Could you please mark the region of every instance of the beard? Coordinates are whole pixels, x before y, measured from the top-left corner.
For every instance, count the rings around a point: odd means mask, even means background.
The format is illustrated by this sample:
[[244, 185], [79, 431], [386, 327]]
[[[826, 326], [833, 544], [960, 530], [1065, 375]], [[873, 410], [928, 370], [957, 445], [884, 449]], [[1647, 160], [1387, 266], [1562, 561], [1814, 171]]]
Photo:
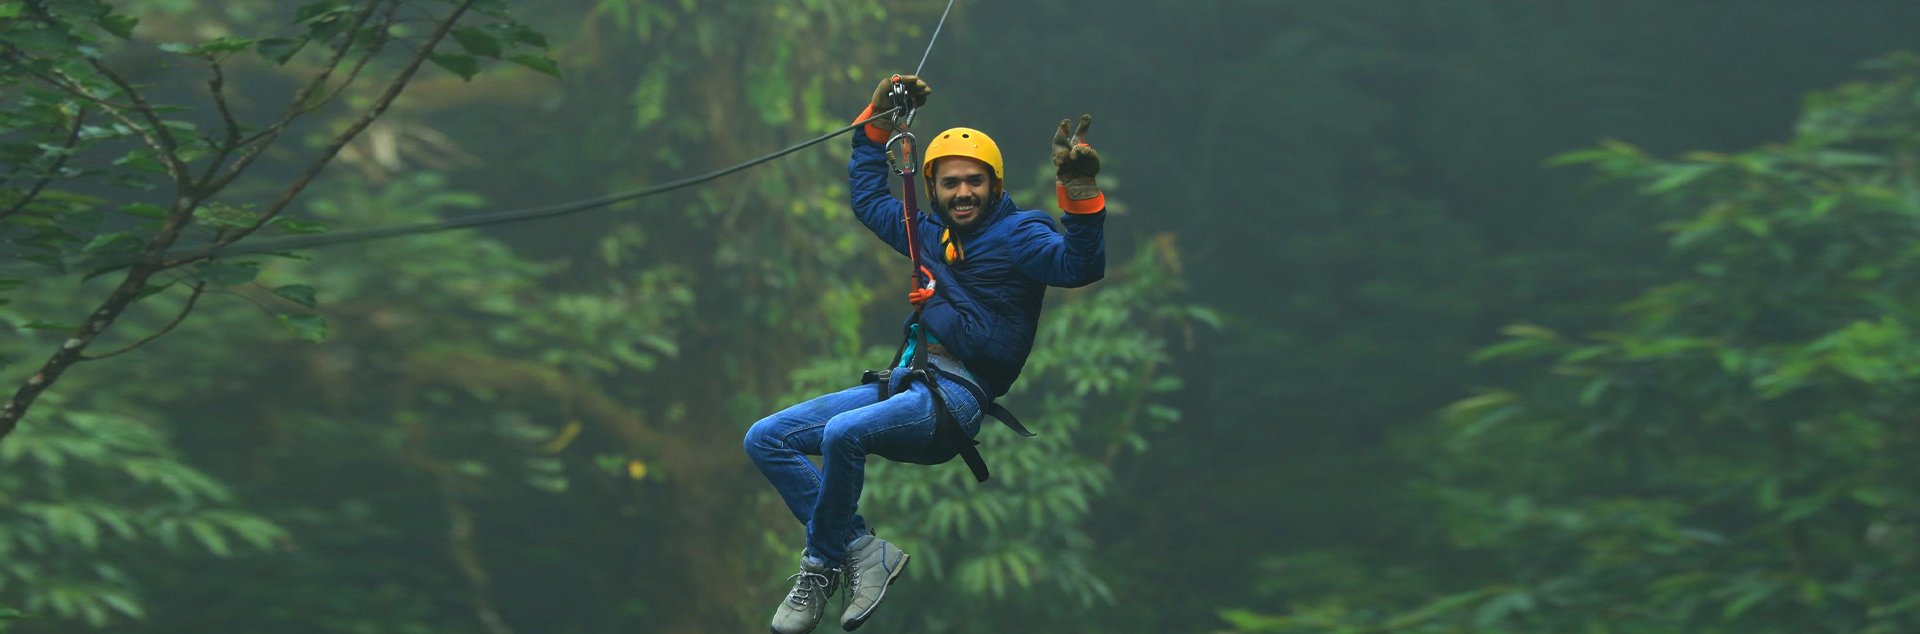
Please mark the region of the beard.
[[[977, 225], [999, 204], [1001, 196], [1000, 189], [997, 183], [982, 197], [978, 196], [955, 197], [951, 199], [943, 199], [937, 195], [931, 197], [934, 208], [950, 226], [960, 229], [969, 229]], [[956, 217], [953, 207], [971, 207], [971, 212], [962, 217]]]

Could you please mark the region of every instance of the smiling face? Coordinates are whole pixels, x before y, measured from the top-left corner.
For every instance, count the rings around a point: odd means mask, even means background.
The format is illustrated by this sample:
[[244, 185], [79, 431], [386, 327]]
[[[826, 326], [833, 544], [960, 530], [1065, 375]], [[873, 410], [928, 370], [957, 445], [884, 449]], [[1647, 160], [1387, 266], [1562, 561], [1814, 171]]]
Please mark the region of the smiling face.
[[936, 208], [953, 228], [969, 228], [980, 221], [992, 207], [999, 203], [999, 182], [985, 162], [970, 158], [954, 156], [938, 159], [933, 163], [932, 180], [933, 196]]

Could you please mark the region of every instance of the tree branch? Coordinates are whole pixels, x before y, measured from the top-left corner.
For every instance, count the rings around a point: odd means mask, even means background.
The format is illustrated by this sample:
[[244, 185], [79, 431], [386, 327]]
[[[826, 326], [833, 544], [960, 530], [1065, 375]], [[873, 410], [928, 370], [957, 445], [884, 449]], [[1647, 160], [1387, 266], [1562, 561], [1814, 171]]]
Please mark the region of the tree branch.
[[143, 140], [148, 147], [159, 153], [165, 152], [158, 138], [125, 113], [134, 106], [119, 103], [94, 95], [77, 79], [56, 68], [51, 76], [33, 70], [29, 62], [31, 57], [16, 47], [0, 41], [5, 50], [5, 58], [37, 79], [73, 96], [83, 99], [98, 105], [114, 119], [125, 125]]
[[[438, 43], [449, 33], [454, 25], [476, 0], [465, 0], [458, 5], [423, 43], [420, 49], [391, 81], [372, 106], [345, 130], [336, 135], [321, 152], [320, 156], [277, 198], [273, 201], [252, 226], [237, 230], [207, 251], [208, 256], [224, 246], [241, 240], [263, 227], [288, 206], [297, 195], [307, 187], [341, 150], [385, 111], [395, 101]], [[188, 257], [172, 264], [185, 263], [206, 255]]]
[[[99, 74], [117, 87], [131, 102], [131, 109], [149, 123], [154, 134], [152, 139], [157, 145], [156, 149], [161, 156], [178, 189], [184, 193], [191, 184], [191, 175], [186, 163], [177, 157], [178, 142], [157, 112], [139, 91], [128, 80], [95, 57], [87, 57], [88, 64]], [[61, 24], [41, 0], [27, 0], [25, 4], [38, 20], [52, 29], [59, 29]], [[70, 44], [79, 42], [69, 33]]]
[[109, 358], [123, 354], [152, 343], [178, 327], [194, 309], [195, 305], [204, 292], [207, 282], [201, 281], [195, 285], [190, 296], [177, 316], [160, 330], [145, 338], [130, 345], [114, 351], [99, 355], [81, 357], [80, 361], [95, 361]]
[[[350, 38], [346, 44], [342, 45], [308, 84], [295, 94], [286, 110], [276, 122], [239, 144], [243, 146], [251, 146], [218, 181], [210, 185], [216, 189], [221, 188], [235, 179], [275, 141], [298, 117], [310, 111], [307, 102], [316, 91], [328, 81], [339, 65], [352, 50]], [[350, 35], [358, 32], [382, 2], [399, 0], [369, 0], [368, 4], [355, 15], [353, 24], [347, 31]]]
[[[211, 191], [193, 187], [189, 180], [178, 178], [184, 185], [136, 263], [109, 296], [55, 352], [0, 407], [0, 441], [13, 431], [38, 397], [83, 356], [84, 350], [140, 296], [149, 281], [158, 271], [212, 256], [208, 253], [172, 262], [164, 261], [164, 255], [191, 222], [193, 212]], [[287, 189], [260, 221], [215, 245], [220, 246], [234, 242], [259, 229], [302, 191], [347, 142], [364, 129], [392, 103], [426, 59], [426, 52], [446, 36], [476, 0], [463, 0], [426, 41], [426, 47], [410, 61], [371, 108], [347, 130], [336, 136], [316, 161]], [[80, 89], [77, 95], [102, 104], [111, 115], [127, 124], [159, 149], [158, 141], [125, 115], [125, 111]], [[330, 74], [351, 47], [344, 45], [325, 71], [293, 100], [297, 109]], [[369, 0], [369, 6], [357, 16], [353, 32], [358, 30], [382, 0]], [[10, 52], [8, 57], [25, 57], [16, 48], [1, 41]], [[251, 150], [256, 156], [264, 144]], [[288, 118], [277, 124], [282, 131]]]
[[98, 60], [89, 58], [90, 64], [125, 94], [131, 102], [134, 110], [151, 124], [159, 144], [158, 151], [179, 191], [184, 193], [192, 187], [191, 169], [178, 155], [178, 142], [159, 114], [136, 88], [116, 72]]
[[347, 76], [325, 97], [308, 106], [306, 111], [312, 111], [332, 101], [349, 86], [355, 82], [357, 78], [370, 61], [384, 49], [385, 44], [391, 40], [388, 36], [388, 30], [394, 25], [397, 12], [402, 3], [396, 1], [388, 4], [388, 8], [375, 28], [377, 34], [375, 39], [370, 43], [361, 57], [350, 70]]
[[37, 179], [35, 183], [23, 197], [8, 208], [0, 212], [1, 221], [27, 207], [55, 177], [59, 173], [77, 142], [84, 124], [86, 110], [82, 109], [75, 115], [72, 128], [62, 146], [60, 155], [48, 169]]
[[[224, 92], [225, 80], [223, 69], [219, 62], [210, 59], [209, 63], [213, 76], [209, 81], [209, 90], [221, 116], [225, 131], [225, 138], [220, 148], [204, 170], [199, 180], [203, 187], [211, 182], [215, 173], [236, 148], [241, 147], [240, 139], [242, 133], [240, 125], [234, 116]], [[217, 191], [217, 187], [208, 191]]]

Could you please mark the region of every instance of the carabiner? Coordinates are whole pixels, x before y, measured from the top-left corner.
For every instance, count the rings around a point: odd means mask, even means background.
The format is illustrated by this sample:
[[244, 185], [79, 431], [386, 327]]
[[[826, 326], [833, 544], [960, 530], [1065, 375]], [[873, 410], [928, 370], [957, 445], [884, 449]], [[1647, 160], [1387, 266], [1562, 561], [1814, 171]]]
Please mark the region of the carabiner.
[[[884, 145], [886, 155], [895, 175], [906, 176], [911, 175], [915, 170], [915, 163], [913, 157], [913, 142], [915, 137], [912, 133], [903, 131], [893, 134]], [[900, 150], [897, 156], [893, 148], [896, 143], [900, 144]]]

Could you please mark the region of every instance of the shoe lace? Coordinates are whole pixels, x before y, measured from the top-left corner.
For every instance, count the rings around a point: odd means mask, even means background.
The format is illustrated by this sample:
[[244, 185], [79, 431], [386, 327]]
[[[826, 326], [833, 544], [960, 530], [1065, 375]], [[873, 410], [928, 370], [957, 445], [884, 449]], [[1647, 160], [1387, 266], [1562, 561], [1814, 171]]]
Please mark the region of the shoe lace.
[[815, 592], [824, 593], [825, 588], [830, 587], [831, 579], [825, 574], [805, 570], [801, 570], [788, 578], [795, 581], [794, 585], [788, 596], [788, 601], [797, 606], [805, 606], [810, 603]]
[[842, 598], [841, 607], [845, 608], [851, 603], [853, 591], [859, 588], [859, 581], [861, 570], [857, 565], [850, 565], [845, 568], [843, 574], [848, 592], [842, 593], [841, 600]]

